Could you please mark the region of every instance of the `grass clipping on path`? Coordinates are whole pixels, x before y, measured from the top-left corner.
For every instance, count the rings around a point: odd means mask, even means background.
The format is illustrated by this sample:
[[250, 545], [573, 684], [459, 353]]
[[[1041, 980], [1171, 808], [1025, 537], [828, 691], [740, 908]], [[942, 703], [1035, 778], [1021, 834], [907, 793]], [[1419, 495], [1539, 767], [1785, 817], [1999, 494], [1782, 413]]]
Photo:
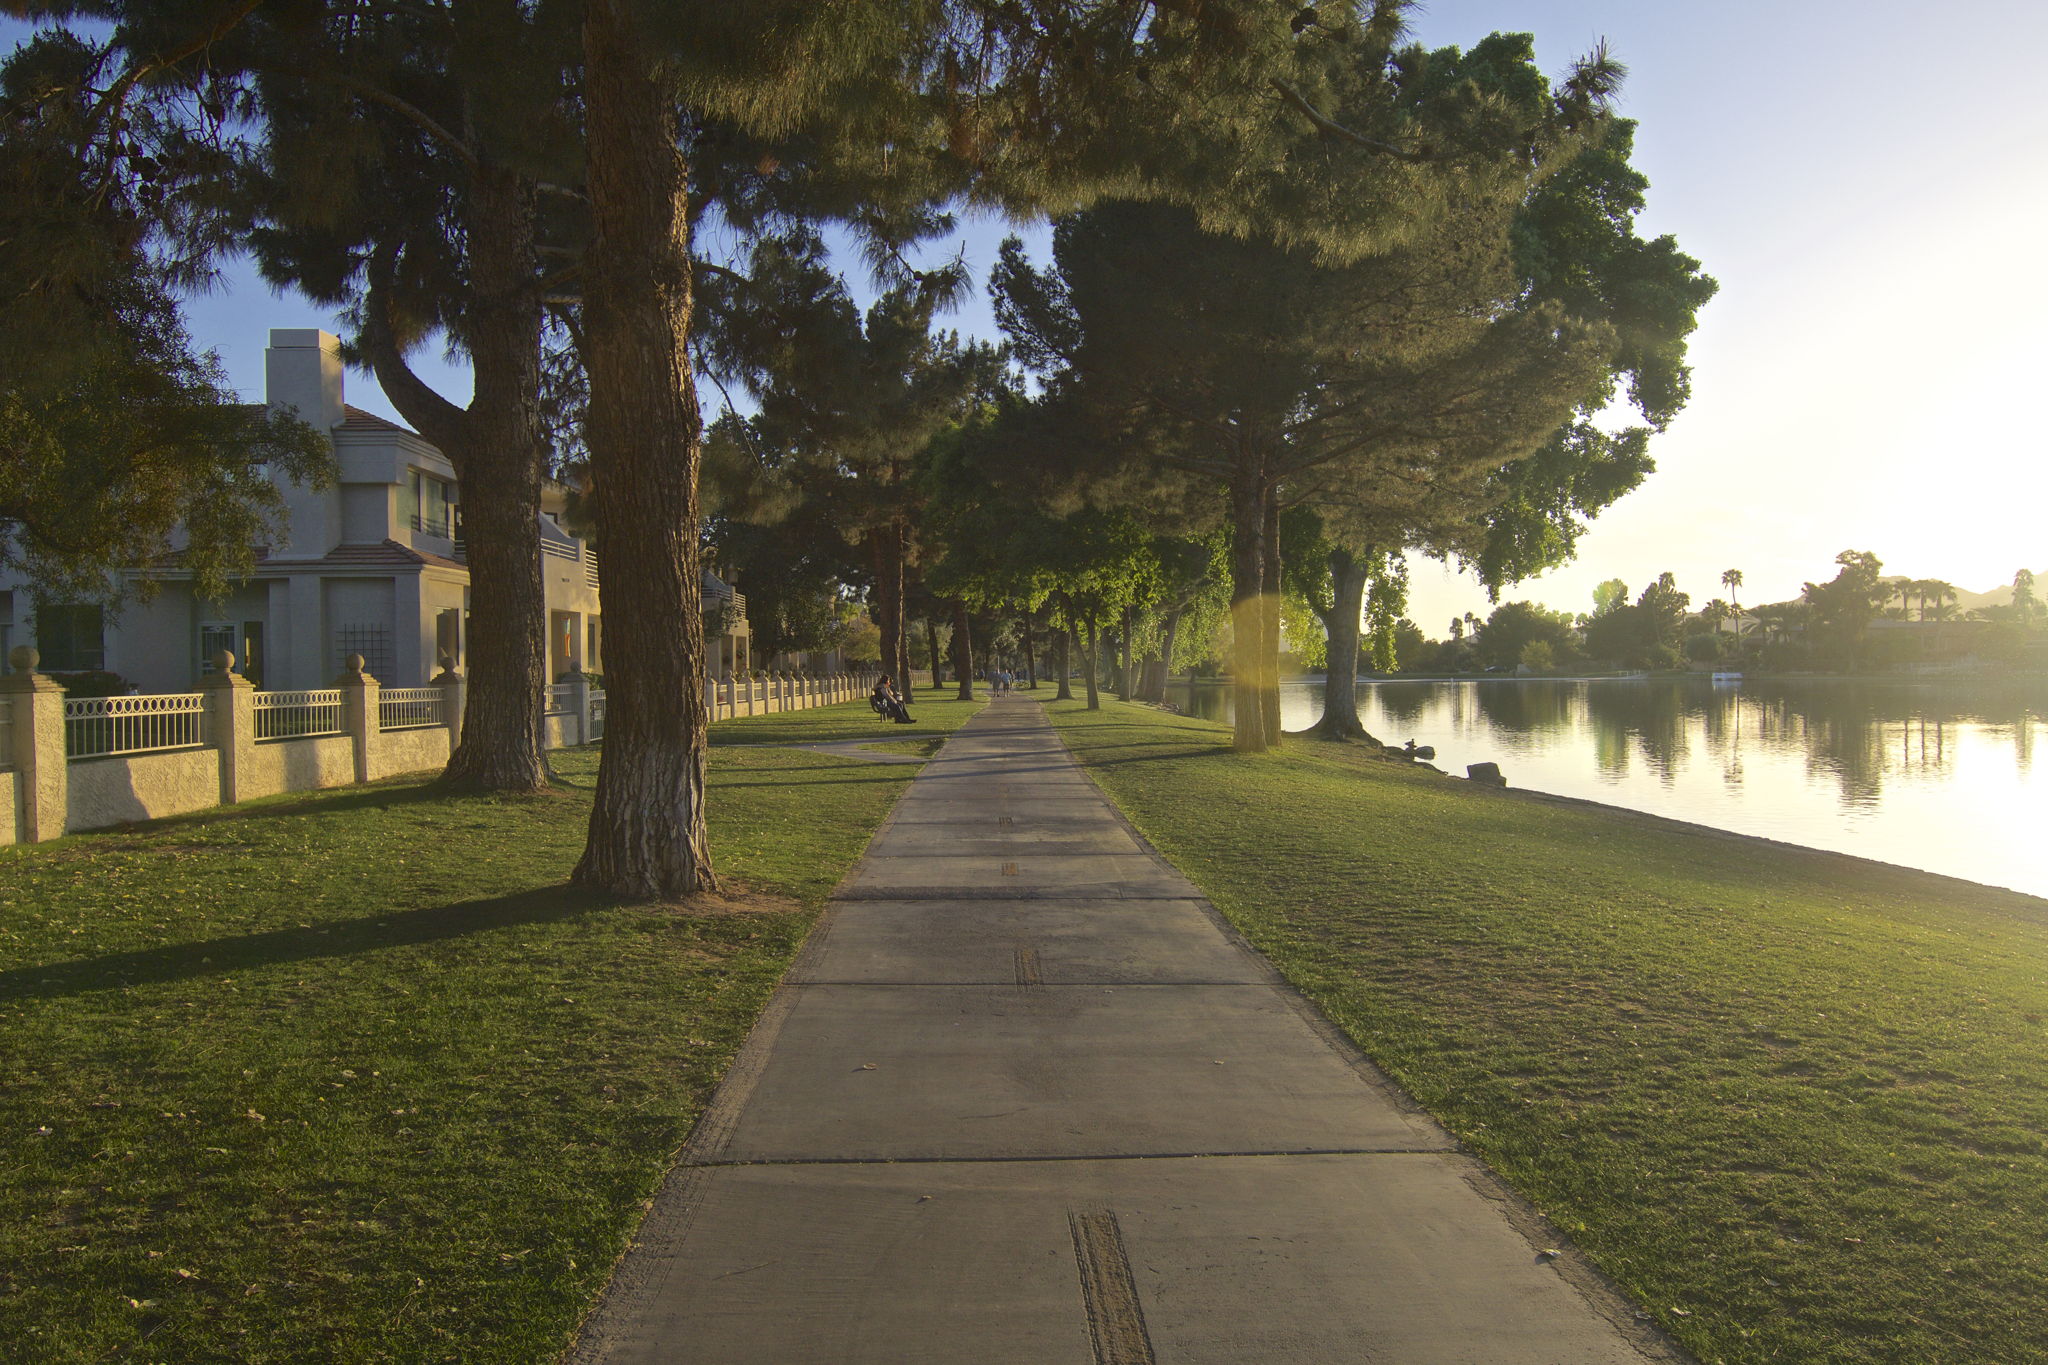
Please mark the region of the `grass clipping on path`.
[[[708, 802], [714, 858], [737, 894], [683, 907], [608, 903], [562, 886], [582, 845], [597, 752], [556, 753], [557, 794], [517, 799], [447, 796], [415, 778], [292, 798], [0, 853], [0, 1349], [6, 1360], [533, 1362], [557, 1357], [824, 899], [916, 770], [787, 749], [726, 747], [737, 724], [715, 726]], [[860, 722], [847, 705], [785, 718], [820, 728]]]
[[1062, 704], [1050, 709], [1067, 742], [1144, 834], [1210, 895], [1227, 916], [1376, 1060], [1706, 1362], [2016, 1362], [2048, 1360], [2048, 901], [1906, 870], [1468, 784], [1368, 757], [1362, 747], [1295, 738], [1271, 755], [1235, 756], [1218, 725], [1110, 703], [1096, 714]]

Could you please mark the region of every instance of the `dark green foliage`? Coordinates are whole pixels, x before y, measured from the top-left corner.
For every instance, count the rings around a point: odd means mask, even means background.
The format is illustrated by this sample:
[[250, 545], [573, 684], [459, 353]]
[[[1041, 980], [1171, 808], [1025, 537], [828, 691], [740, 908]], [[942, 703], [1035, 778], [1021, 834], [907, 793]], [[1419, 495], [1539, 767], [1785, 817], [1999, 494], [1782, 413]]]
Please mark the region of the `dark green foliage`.
[[318, 483], [332, 476], [325, 441], [303, 423], [239, 404], [212, 355], [194, 353], [178, 318], [173, 289], [192, 272], [189, 255], [204, 226], [168, 203], [177, 177], [201, 174], [211, 163], [173, 121], [179, 93], [135, 89], [118, 102], [101, 87], [119, 84], [108, 52], [76, 38], [51, 34], [22, 46], [0, 76], [0, 237], [0, 564], [23, 570], [45, 598], [115, 599], [171, 567], [191, 575], [203, 595], [218, 596], [282, 527], [282, 499], [269, 475]]
[[1510, 668], [1524, 662], [1524, 652], [1530, 645], [1540, 643], [1546, 646], [1554, 658], [1571, 652], [1571, 620], [1568, 614], [1550, 611], [1529, 602], [1510, 602], [1497, 607], [1489, 617], [1479, 639], [1478, 650], [1482, 663]]

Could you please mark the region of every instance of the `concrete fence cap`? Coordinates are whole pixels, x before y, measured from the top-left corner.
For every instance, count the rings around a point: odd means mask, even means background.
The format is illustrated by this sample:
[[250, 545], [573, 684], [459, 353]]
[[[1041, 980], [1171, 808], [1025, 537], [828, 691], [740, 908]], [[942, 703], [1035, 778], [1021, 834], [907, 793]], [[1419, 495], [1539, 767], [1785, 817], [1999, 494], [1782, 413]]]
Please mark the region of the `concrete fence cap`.
[[24, 672], [34, 672], [40, 662], [40, 655], [38, 650], [31, 646], [23, 645], [12, 648], [9, 656], [11, 667]]

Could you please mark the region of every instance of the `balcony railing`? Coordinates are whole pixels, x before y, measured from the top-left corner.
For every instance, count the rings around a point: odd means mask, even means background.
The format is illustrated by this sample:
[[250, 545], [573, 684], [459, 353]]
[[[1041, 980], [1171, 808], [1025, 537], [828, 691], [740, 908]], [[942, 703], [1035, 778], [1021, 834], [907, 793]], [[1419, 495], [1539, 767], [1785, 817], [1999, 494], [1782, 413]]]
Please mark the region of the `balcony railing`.
[[410, 519], [412, 531], [433, 535], [442, 538], [453, 538], [455, 528], [452, 518], [445, 516], [438, 518], [429, 517], [419, 513], [413, 513]]

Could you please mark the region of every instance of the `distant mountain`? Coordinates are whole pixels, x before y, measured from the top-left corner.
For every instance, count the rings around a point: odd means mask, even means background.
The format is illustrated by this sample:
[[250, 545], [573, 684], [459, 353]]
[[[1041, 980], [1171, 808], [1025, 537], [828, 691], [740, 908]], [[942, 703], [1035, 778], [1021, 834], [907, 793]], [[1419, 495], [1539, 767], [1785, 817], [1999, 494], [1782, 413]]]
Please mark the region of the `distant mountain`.
[[[1958, 615], [1988, 607], [2010, 605], [2013, 597], [2013, 586], [2008, 582], [1982, 592], [1973, 592], [1959, 589], [1955, 607]], [[1895, 593], [1899, 585], [1914, 581], [1909, 575], [1887, 575], [1880, 580], [1881, 584], [1891, 586]], [[2048, 571], [2041, 571], [2035, 574], [2041, 585], [2037, 589], [2037, 596], [2048, 596]]]
[[[2014, 593], [2012, 585], [2008, 582], [1983, 593], [1959, 592], [1958, 609], [1964, 612], [1995, 606], [2006, 606], [2011, 604]], [[2035, 574], [2039, 584], [2036, 590], [2037, 598], [2048, 592], [2048, 571], [2040, 571]]]

